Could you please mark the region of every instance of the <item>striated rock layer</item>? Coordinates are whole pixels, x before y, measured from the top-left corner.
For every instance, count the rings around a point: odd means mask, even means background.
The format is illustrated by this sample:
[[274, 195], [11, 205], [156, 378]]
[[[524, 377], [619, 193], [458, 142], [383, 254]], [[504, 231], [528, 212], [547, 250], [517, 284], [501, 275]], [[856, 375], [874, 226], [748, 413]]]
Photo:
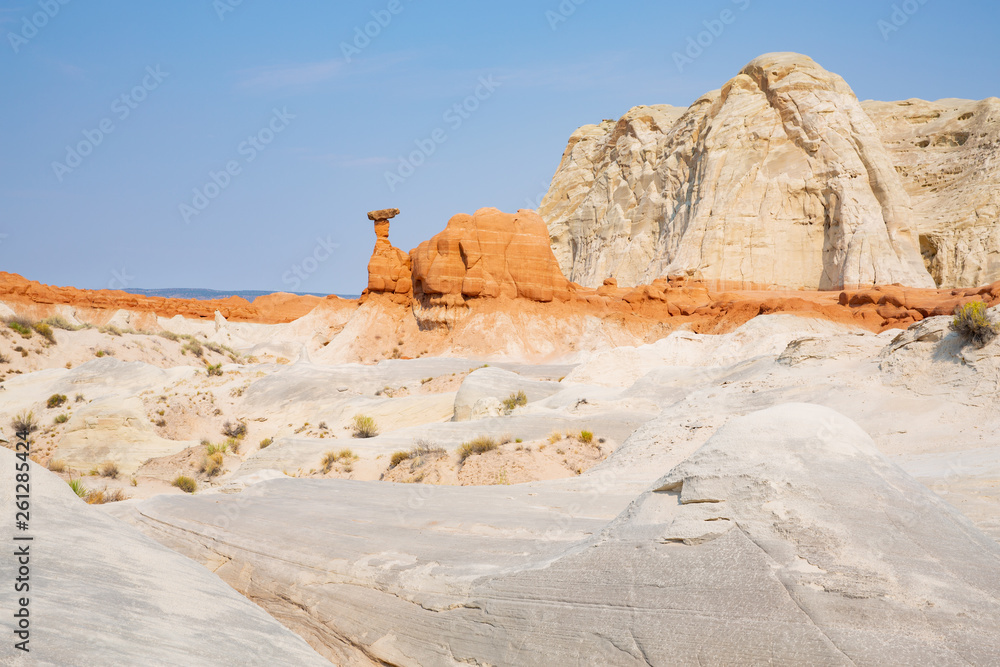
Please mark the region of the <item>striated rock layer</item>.
[[896, 102], [864, 102], [863, 108], [875, 122], [913, 204], [913, 219], [919, 234], [921, 249], [927, 268], [941, 287], [957, 287], [983, 284], [1000, 280], [1000, 124], [1000, 100], [994, 97], [981, 101], [947, 99], [934, 102], [911, 100]]
[[[933, 135], [934, 148], [897, 173], [901, 153], [908, 157], [924, 139], [907, 144], [914, 123], [926, 125], [928, 117], [896, 109], [868, 115], [846, 82], [803, 55], [777, 52], [756, 58], [720, 90], [709, 92], [685, 111], [670, 106], [636, 107], [618, 121], [586, 126], [573, 134], [541, 209], [561, 268], [570, 279], [594, 288], [609, 276], [626, 285], [642, 284], [669, 273], [684, 273], [727, 288], [778, 287], [828, 290], [898, 283], [914, 287], [935, 286], [921, 255], [933, 257], [929, 267], [943, 286], [973, 286], [1000, 279], [996, 258], [996, 208], [986, 191], [995, 171], [995, 106], [940, 114], [940, 125], [919, 130]], [[885, 128], [893, 114], [899, 117], [895, 151], [885, 145], [877, 121]], [[947, 130], [953, 115], [978, 126], [965, 134]], [[916, 181], [936, 179], [943, 172], [952, 174], [930, 189]], [[949, 208], [940, 201], [958, 195], [964, 203]], [[964, 162], [945, 167], [945, 160], [957, 157]]]

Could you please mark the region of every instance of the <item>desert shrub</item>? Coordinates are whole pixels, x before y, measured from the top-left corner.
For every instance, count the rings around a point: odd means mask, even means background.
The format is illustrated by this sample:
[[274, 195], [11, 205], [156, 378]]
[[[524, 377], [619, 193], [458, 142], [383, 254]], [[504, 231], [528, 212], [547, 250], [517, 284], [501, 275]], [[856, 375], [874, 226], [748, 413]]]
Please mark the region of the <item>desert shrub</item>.
[[67, 467], [65, 460], [59, 459], [54, 459], [49, 461], [48, 468], [51, 471], [57, 473], [61, 473], [66, 471]]
[[187, 353], [189, 351], [197, 357], [202, 357], [204, 352], [201, 343], [197, 339], [191, 338], [181, 348], [182, 353]]
[[235, 438], [228, 438], [225, 444], [233, 454], [239, 454], [241, 446], [241, 441]]
[[85, 399], [84, 395], [81, 393], [77, 393], [74, 398], [75, 402], [83, 402]]
[[9, 363], [10, 361], [9, 357], [1, 353], [0, 354], [0, 363], [5, 364]]
[[121, 336], [123, 332], [114, 325], [106, 325], [108, 326], [99, 327], [98, 330], [102, 333], [106, 333], [113, 336]]
[[553, 432], [548, 439], [549, 444], [554, 444], [562, 439], [562, 434], [558, 432]]
[[164, 330], [157, 333], [156, 335], [171, 341], [175, 342], [179, 341], [181, 337], [179, 335], [169, 331]]
[[503, 405], [507, 413], [511, 412], [517, 407], [527, 405], [527, 397], [524, 391], [522, 390], [511, 394], [508, 398], [503, 400]]
[[341, 462], [346, 466], [359, 457], [350, 449], [346, 448], [337, 452], [331, 451], [327, 452], [324, 456], [321, 462], [323, 474], [328, 473], [337, 462]]
[[217, 445], [203, 440], [202, 443], [206, 448], [206, 455], [211, 456], [217, 453], [225, 454], [228, 450], [228, 442], [222, 443]]
[[260, 449], [262, 449], [266, 448], [272, 444], [273, 444], [274, 440], [273, 438], [265, 438], [260, 441], [259, 445]]
[[229, 438], [236, 439], [241, 439], [245, 437], [247, 433], [247, 427], [245, 423], [241, 421], [234, 422], [227, 419], [222, 428], [222, 434]]
[[87, 495], [87, 491], [81, 480], [78, 478], [69, 480], [68, 483], [71, 489], [78, 497], [83, 498]]
[[113, 461], [104, 461], [98, 468], [99, 476], [116, 479], [120, 473], [119, 467]]
[[429, 377], [421, 379], [421, 385], [426, 384], [432, 381], [433, 379], [433, 377]]
[[30, 320], [22, 317], [10, 317], [5, 320], [8, 327], [16, 332], [26, 339], [32, 337], [32, 324]]
[[194, 493], [197, 489], [197, 484], [195, 480], [190, 477], [180, 475], [172, 483], [172, 485], [187, 493]]
[[371, 438], [377, 436], [379, 431], [378, 427], [374, 419], [368, 415], [356, 414], [353, 419], [353, 437], [358, 438]]
[[464, 462], [469, 456], [480, 454], [497, 449], [500, 445], [493, 438], [486, 436], [480, 436], [471, 441], [465, 443], [458, 449], [459, 458], [460, 462]]
[[69, 323], [67, 320], [60, 316], [53, 316], [42, 320], [41, 323], [51, 327], [69, 331], [76, 331], [82, 329], [82, 326], [75, 326]]
[[390, 461], [390, 467], [395, 467], [401, 463], [411, 458], [411, 453], [407, 451], [397, 451], [392, 454]]
[[26, 438], [32, 433], [38, 430], [38, 424], [33, 412], [28, 411], [17, 414], [11, 421], [11, 427], [15, 434], [20, 437]]
[[113, 502], [118, 502], [129, 499], [131, 496], [126, 495], [123, 489], [119, 488], [109, 491], [104, 489], [104, 502], [108, 503]]
[[587, 444], [592, 444], [594, 436], [592, 432], [586, 430], [582, 430], [579, 435], [579, 439], [582, 443]]
[[46, 406], [50, 409], [62, 406], [67, 400], [67, 396], [60, 394], [53, 394], [47, 399]]
[[206, 368], [208, 376], [222, 376], [223, 372], [221, 369], [222, 363], [218, 363], [214, 365], [210, 364], [206, 364]]
[[40, 335], [54, 345], [56, 342], [53, 330], [51, 326], [43, 322], [38, 322], [33, 325], [33, 329]]
[[222, 452], [216, 452], [210, 455], [206, 455], [201, 464], [200, 471], [210, 477], [212, 477], [218, 474], [222, 471], [223, 463], [223, 456]]
[[94, 489], [87, 492], [85, 498], [86, 504], [103, 504], [106, 502], [105, 497], [105, 490]]
[[70, 417], [64, 413], [57, 415], [54, 419], [54, 424], [62, 424], [67, 422]]
[[956, 308], [954, 312], [954, 317], [951, 328], [961, 335], [967, 342], [971, 342], [976, 348], [982, 348], [997, 336], [997, 327], [990, 320], [986, 304], [982, 302], [977, 301], [965, 304]]

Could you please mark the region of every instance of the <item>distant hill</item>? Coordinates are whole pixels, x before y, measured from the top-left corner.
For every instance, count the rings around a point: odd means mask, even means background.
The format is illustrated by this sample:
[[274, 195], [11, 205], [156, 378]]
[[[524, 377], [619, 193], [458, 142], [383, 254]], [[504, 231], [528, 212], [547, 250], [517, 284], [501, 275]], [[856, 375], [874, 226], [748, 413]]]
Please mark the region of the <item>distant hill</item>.
[[[236, 291], [224, 291], [195, 288], [170, 288], [148, 289], [133, 288], [122, 290], [129, 293], [153, 297], [206, 300], [223, 299], [233, 296], [238, 296], [252, 302], [257, 297], [274, 293], [274, 291], [240, 290]], [[328, 295], [324, 293], [306, 293], [292, 292], [292, 294], [303, 296], [309, 295], [323, 297]], [[337, 295], [347, 299], [357, 299], [360, 295]]]

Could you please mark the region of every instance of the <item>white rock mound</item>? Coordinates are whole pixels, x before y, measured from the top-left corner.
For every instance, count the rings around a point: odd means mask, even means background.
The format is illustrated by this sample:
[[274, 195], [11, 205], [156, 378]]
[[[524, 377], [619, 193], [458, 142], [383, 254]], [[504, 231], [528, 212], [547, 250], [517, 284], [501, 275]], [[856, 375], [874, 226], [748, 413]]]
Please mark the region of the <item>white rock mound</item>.
[[555, 253], [567, 277], [586, 286], [597, 286], [610, 276], [623, 285], [643, 284], [665, 274], [688, 274], [731, 288], [772, 287], [831, 289], [898, 283], [913, 286], [934, 287], [921, 256], [908, 195], [875, 126], [844, 79], [823, 69], [806, 56], [776, 52], [755, 59], [720, 90], [707, 93], [679, 117], [674, 107], [636, 107], [618, 121], [583, 128], [574, 134], [539, 211], [548, 225]]
[[[951, 507], [888, 461], [855, 423], [830, 409], [808, 404], [785, 404], [729, 422], [705, 445], [632, 502], [614, 492], [614, 475], [588, 494], [550, 483], [470, 488], [364, 484], [345, 480], [275, 480], [253, 485], [250, 497], [158, 497], [134, 506], [128, 518], [153, 537], [203, 562], [219, 564], [219, 575], [307, 637], [320, 652], [341, 664], [579, 664], [646, 665], [703, 664], [835, 665], [994, 664], [1000, 660], [1000, 548]], [[288, 530], [289, 508], [310, 532]]]

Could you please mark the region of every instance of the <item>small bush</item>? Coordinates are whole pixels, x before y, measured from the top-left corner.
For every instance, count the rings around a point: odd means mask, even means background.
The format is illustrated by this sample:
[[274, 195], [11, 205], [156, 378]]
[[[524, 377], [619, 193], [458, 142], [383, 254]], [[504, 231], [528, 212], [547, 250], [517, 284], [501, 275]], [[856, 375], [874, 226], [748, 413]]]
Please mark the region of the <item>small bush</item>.
[[115, 479], [120, 475], [120, 471], [116, 463], [109, 461], [104, 462], [98, 467], [98, 471], [101, 477], [105, 477]]
[[71, 489], [78, 497], [83, 498], [87, 495], [87, 490], [80, 479], [78, 478], [76, 479], [72, 479], [67, 482]]
[[354, 416], [353, 421], [353, 437], [358, 438], [371, 438], [377, 436], [379, 431], [378, 427], [375, 421], [372, 417], [365, 415], [359, 414]]
[[213, 477], [221, 472], [223, 467], [223, 456], [222, 452], [216, 452], [206, 456], [203, 460], [200, 469], [200, 471], [209, 477]]
[[951, 328], [962, 336], [967, 342], [971, 342], [976, 348], [982, 348], [994, 339], [997, 335], [997, 326], [991, 323], [985, 302], [976, 301], [957, 307], [954, 312], [954, 317]]
[[181, 475], [176, 478], [172, 483], [172, 485], [187, 493], [194, 493], [197, 489], [197, 484], [195, 480], [189, 477]]
[[1, 353], [0, 354], [0, 364], [6, 364], [10, 362], [10, 358], [5, 355]]
[[56, 408], [62, 406], [67, 400], [67, 396], [60, 394], [52, 394], [47, 400], [46, 405], [48, 409]]
[[554, 444], [562, 439], [562, 434], [557, 432], [553, 432], [548, 439], [549, 444]]
[[206, 446], [206, 455], [211, 456], [217, 453], [225, 454], [228, 450], [228, 442], [219, 444], [220, 445], [213, 444], [206, 441], [202, 441], [202, 444]]
[[241, 446], [241, 441], [235, 438], [228, 438], [225, 444], [233, 454], [239, 454]]
[[227, 419], [222, 428], [222, 434], [229, 438], [236, 439], [241, 439], [245, 437], [247, 433], [247, 427], [245, 423], [241, 421], [234, 422]]
[[582, 443], [587, 444], [592, 444], [594, 436], [592, 432], [586, 430], [582, 430], [579, 435], [579, 439]]
[[496, 440], [487, 436], [480, 436], [473, 440], [462, 445], [458, 450], [460, 462], [464, 462], [469, 456], [480, 454], [497, 449], [499, 445]]
[[30, 322], [21, 318], [13, 318], [6, 321], [8, 326], [8, 327], [16, 332], [26, 339], [31, 337], [32, 333]]
[[411, 458], [411, 453], [407, 451], [397, 451], [392, 454], [390, 461], [390, 467], [395, 467], [401, 463]]
[[503, 405], [507, 413], [512, 412], [517, 407], [527, 405], [527, 396], [523, 390], [511, 394], [508, 398], [503, 401]]
[[38, 430], [38, 424], [33, 412], [28, 411], [20, 413], [13, 418], [11, 422], [11, 427], [16, 435], [23, 438], [27, 438], [32, 433]]
[[322, 460], [322, 471], [324, 474], [329, 472], [335, 463], [340, 462], [344, 464], [345, 468], [354, 460], [358, 458], [351, 449], [346, 448], [337, 452], [331, 451], [327, 452]]
[[180, 335], [164, 330], [156, 334], [161, 337], [171, 341], [176, 342], [180, 340]]
[[81, 329], [84, 327], [71, 325], [67, 320], [60, 316], [53, 316], [42, 320], [41, 323], [49, 326], [50, 327], [70, 331], [76, 331]]
[[273, 444], [274, 440], [273, 438], [266, 438], [261, 440], [259, 445], [260, 449], [262, 449], [266, 448], [272, 444]]
[[201, 358], [204, 352], [202, 345], [197, 339], [191, 338], [181, 349], [182, 353], [192, 352], [195, 356]]
[[65, 413], [57, 415], [54, 419], [54, 424], [62, 424], [67, 422], [69, 418]]
[[75, 402], [80, 403], [78, 402], [83, 402], [85, 399], [84, 395], [81, 393], [77, 393], [74, 398]]
[[52, 327], [42, 322], [38, 322], [33, 325], [33, 329], [40, 335], [52, 344], [56, 344], [56, 341]]
[[67, 467], [66, 461], [61, 459], [57, 460], [54, 459], [49, 461], [48, 468], [51, 471], [57, 473], [61, 473], [66, 471]]
[[224, 372], [220, 369], [222, 365], [221, 362], [214, 365], [208, 364], [206, 366], [208, 376], [222, 376]]

